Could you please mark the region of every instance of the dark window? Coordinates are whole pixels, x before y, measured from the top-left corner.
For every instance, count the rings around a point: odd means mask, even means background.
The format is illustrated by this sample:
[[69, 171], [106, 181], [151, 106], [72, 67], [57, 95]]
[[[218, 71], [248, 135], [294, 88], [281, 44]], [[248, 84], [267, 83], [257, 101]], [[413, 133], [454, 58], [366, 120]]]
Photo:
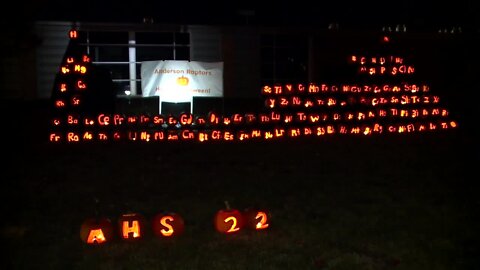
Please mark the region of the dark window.
[[261, 68], [262, 84], [281, 83], [287, 83], [306, 82], [308, 79], [308, 45], [306, 36], [292, 35], [264, 35], [261, 39], [261, 60], [262, 64]]
[[273, 47], [274, 45], [275, 35], [270, 34], [266, 34], [261, 36], [261, 42], [262, 46], [269, 47]]
[[129, 60], [129, 52], [128, 47], [124, 46], [91, 46], [90, 50], [92, 53], [92, 58], [93, 58], [95, 62], [128, 62]]
[[190, 48], [188, 47], [176, 47], [175, 50], [175, 60], [190, 60]]
[[174, 40], [174, 34], [172, 33], [168, 33], [148, 32], [137, 32], [135, 36], [136, 42], [138, 44], [169, 44], [169, 45], [173, 44]]
[[171, 47], [141, 47], [141, 46], [136, 48], [136, 53], [137, 61], [139, 62], [144, 61], [165, 60], [173, 60], [173, 48]]
[[141, 79], [141, 63], [137, 63], [136, 66], [136, 77], [137, 79]]
[[113, 80], [124, 79], [129, 79], [129, 65], [127, 64], [98, 64], [96, 65], [100, 65], [104, 68], [110, 71], [111, 77]]
[[175, 42], [176, 44], [189, 45], [190, 43], [190, 37], [189, 33], [175, 33]]
[[126, 95], [125, 91], [129, 91], [130, 89], [130, 82], [128, 81], [114, 81], [115, 88], [117, 92], [117, 95]]
[[89, 32], [89, 43], [94, 44], [128, 44], [128, 32]]

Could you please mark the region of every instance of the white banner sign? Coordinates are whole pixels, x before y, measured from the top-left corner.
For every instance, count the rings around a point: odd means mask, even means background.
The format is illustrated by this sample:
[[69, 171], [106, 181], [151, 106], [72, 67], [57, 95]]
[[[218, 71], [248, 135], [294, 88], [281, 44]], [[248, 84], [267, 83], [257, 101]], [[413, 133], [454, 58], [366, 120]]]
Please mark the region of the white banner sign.
[[161, 101], [174, 102], [190, 102], [193, 96], [223, 97], [223, 62], [206, 62], [188, 61], [165, 60], [161, 61], [144, 61], [141, 65], [141, 74], [142, 94], [144, 97], [153, 96], [160, 96]]

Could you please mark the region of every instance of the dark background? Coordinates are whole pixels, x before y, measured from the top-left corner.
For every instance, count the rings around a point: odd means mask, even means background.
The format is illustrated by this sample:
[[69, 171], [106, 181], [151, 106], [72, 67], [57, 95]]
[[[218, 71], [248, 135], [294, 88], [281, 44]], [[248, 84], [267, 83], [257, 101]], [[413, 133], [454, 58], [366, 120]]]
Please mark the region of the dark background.
[[381, 23], [405, 23], [421, 27], [443, 24], [459, 24], [472, 26], [478, 26], [478, 9], [473, 0], [467, 0], [446, 2], [432, 1], [323, 1], [315, 2], [302, 0], [298, 1], [227, 1], [223, 2], [207, 1], [147, 1], [143, 0], [132, 2], [107, 0], [103, 1], [87, 0], [79, 2], [53, 0], [25, 1], [10, 3], [2, 15], [4, 21], [29, 19], [38, 20], [72, 20], [122, 22], [141, 22], [144, 17], [152, 17], [157, 23], [220, 23], [224, 24], [246, 22], [253, 24], [290, 24], [294, 23], [320, 25], [331, 22], [355, 26], [366, 26]]

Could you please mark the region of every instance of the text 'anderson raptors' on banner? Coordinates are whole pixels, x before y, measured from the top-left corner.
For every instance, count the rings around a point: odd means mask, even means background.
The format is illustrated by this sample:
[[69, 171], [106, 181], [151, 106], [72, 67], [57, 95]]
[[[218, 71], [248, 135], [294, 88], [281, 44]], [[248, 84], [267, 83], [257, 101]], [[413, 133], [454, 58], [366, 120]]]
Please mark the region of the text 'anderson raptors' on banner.
[[223, 62], [206, 62], [174, 60], [162, 60], [158, 61], [144, 61], [141, 65], [141, 74], [142, 94], [144, 97], [153, 96], [160, 96], [162, 101], [173, 102], [186, 102], [191, 101], [193, 96], [216, 97], [223, 97]]

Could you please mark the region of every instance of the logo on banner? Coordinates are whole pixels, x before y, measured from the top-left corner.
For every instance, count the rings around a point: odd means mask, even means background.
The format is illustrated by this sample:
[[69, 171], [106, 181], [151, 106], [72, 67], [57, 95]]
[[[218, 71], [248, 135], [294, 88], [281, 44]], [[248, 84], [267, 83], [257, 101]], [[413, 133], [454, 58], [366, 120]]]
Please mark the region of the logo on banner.
[[223, 97], [223, 62], [207, 62], [167, 60], [169, 61], [148, 61], [142, 62], [141, 70], [142, 82], [142, 94], [144, 97], [153, 96], [159, 96], [162, 101], [173, 102], [190, 102], [194, 96], [213, 97]]

